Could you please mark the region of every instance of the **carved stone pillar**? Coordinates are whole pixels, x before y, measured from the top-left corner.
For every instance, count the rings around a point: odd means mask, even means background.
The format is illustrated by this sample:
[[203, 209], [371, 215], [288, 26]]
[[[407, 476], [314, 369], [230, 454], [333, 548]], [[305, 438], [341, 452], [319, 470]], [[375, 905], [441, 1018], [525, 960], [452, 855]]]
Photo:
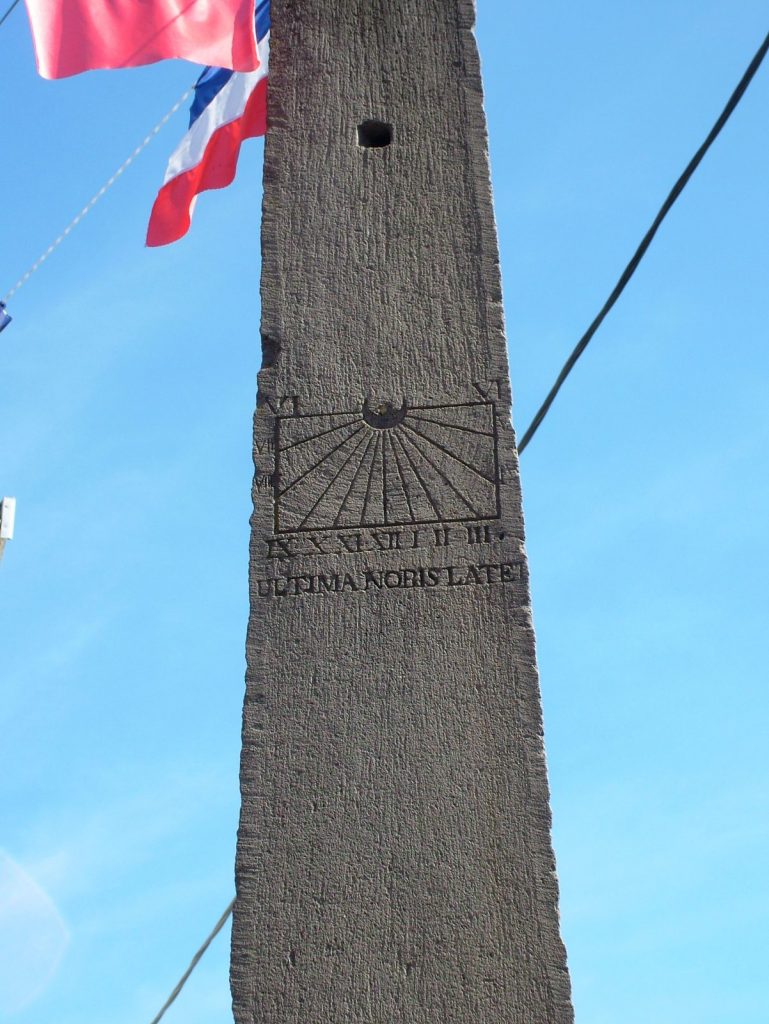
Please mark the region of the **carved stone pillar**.
[[565, 954], [558, 930], [557, 895], [520, 495], [478, 56], [470, 0], [273, 0], [269, 127], [266, 146], [262, 285], [262, 366], [254, 434], [256, 472], [250, 574], [250, 614], [232, 968], [234, 1005], [238, 1024], [562, 1024], [572, 1020]]

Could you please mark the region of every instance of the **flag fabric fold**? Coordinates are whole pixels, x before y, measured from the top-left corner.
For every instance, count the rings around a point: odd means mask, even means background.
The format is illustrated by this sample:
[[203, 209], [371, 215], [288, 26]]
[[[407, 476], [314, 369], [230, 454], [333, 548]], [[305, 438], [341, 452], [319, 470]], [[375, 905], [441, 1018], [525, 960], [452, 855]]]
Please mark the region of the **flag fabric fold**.
[[92, 69], [134, 67], [166, 59], [180, 58], [204, 65], [216, 65], [246, 73], [259, 67], [254, 27], [254, 0], [100, 0], [26, 0], [39, 72], [43, 78], [62, 78]]
[[161, 246], [177, 240], [188, 231], [196, 196], [203, 191], [226, 187], [234, 180], [241, 144], [245, 139], [265, 134], [270, 25], [270, 0], [260, 0], [256, 9], [256, 30], [259, 67], [254, 71], [242, 73], [216, 67], [206, 68], [196, 84], [188, 131], [170, 159], [162, 186], [154, 203], [149, 222], [146, 242], [147, 246]]

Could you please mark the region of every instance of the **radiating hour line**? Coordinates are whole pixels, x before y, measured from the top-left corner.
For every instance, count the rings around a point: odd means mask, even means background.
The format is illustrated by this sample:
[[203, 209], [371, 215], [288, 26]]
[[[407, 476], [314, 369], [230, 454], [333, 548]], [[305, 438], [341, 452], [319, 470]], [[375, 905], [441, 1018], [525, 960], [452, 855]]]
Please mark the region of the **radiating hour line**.
[[400, 435], [396, 432], [395, 436], [399, 443], [413, 473], [434, 511], [436, 516], [440, 519], [442, 514], [425, 483], [422, 479]]
[[[346, 414], [354, 417], [283, 446], [279, 445], [279, 455], [327, 437], [334, 443], [334, 435], [340, 432], [350, 432], [281, 490], [277, 496], [281, 498], [334, 457], [330, 470], [334, 478], [326, 483], [320, 482], [323, 489], [307, 512], [293, 511], [304, 516], [296, 529], [306, 528], [328, 497], [332, 509], [320, 514], [320, 521], [330, 522], [338, 497], [333, 494], [333, 487], [340, 484], [345, 473], [351, 474], [331, 527], [336, 527], [351, 517], [350, 504], [355, 504], [355, 518], [366, 522], [370, 504], [376, 518], [381, 515], [385, 526], [401, 518], [403, 506], [398, 490], [402, 491], [412, 522], [420, 518], [420, 489], [438, 519], [450, 512], [450, 491], [473, 516], [481, 515], [451, 477], [451, 463], [446, 462], [444, 456], [494, 487], [496, 481], [471, 462], [450, 448], [455, 442], [460, 448], [461, 437], [449, 435], [445, 444], [426, 433], [427, 425], [482, 438], [495, 438], [494, 432], [463, 424], [446, 422], [439, 417], [446, 411], [442, 407], [435, 410], [426, 407], [409, 413], [401, 424], [390, 429], [369, 432], [364, 421], [353, 413]], [[304, 487], [299, 504], [307, 509], [306, 499], [314, 500]], [[314, 449], [299, 457], [299, 464], [317, 456]], [[360, 491], [365, 480], [365, 492], [360, 510]], [[378, 508], [378, 491], [381, 486], [382, 506]], [[470, 483], [472, 494], [479, 487]], [[381, 469], [376, 463], [381, 457]], [[415, 480], [409, 480], [409, 472]]]
[[376, 439], [374, 452], [370, 468], [366, 491], [363, 504], [361, 511], [361, 522], [365, 524], [365, 514], [371, 490], [374, 474], [374, 467], [377, 453], [381, 439], [381, 434]]
[[415, 521], [416, 518], [404, 476], [402, 470], [392, 434], [390, 434], [389, 439], [396, 465], [397, 471], [406, 500], [411, 520]]
[[345, 495], [333, 524], [335, 526], [339, 525], [348, 501], [360, 477], [370, 450], [375, 443], [375, 437], [372, 433], [368, 440], [367, 446], [356, 470], [349, 488]]
[[431, 418], [426, 416], [421, 416], [414, 413], [408, 413], [408, 420], [414, 419], [419, 420], [451, 429], [462, 431], [486, 437], [494, 437], [493, 432], [484, 431], [462, 425], [449, 423]]
[[361, 421], [360, 417], [350, 420], [344, 423], [299, 440], [285, 446], [281, 446], [281, 452], [284, 452], [313, 440], [316, 440], [325, 435], [350, 426]]
[[489, 483], [495, 485], [495, 480], [483, 473], [470, 463], [465, 461], [454, 453], [448, 448], [431, 438], [415, 427], [410, 426], [404, 422], [402, 427], [416, 434], [453, 459]]
[[365, 434], [358, 444], [346, 458], [341, 466], [331, 479], [308, 513], [300, 523], [298, 528], [302, 528], [318, 507], [324, 498], [338, 480], [341, 475], [354, 456], [367, 441]]
[[352, 434], [345, 438], [325, 455], [316, 463], [294, 480], [285, 488], [281, 491], [278, 497], [282, 497], [298, 483], [311, 473], [316, 470], [340, 448], [358, 435], [364, 429], [363, 425]]
[[407, 437], [408, 442], [417, 450], [421, 456], [448, 485], [460, 499], [470, 510], [475, 517], [480, 516], [477, 511], [458, 489], [442, 469], [438, 466], [432, 460], [411, 437]]

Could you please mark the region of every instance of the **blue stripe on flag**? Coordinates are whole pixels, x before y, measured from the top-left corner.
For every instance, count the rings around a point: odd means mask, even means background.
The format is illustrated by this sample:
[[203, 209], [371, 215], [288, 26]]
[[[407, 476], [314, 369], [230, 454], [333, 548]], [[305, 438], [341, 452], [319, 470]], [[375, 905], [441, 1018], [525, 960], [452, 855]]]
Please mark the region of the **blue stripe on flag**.
[[233, 74], [233, 70], [214, 67], [207, 67], [202, 73], [195, 85], [195, 95], [190, 110], [190, 117], [189, 126], [190, 128], [230, 79]]
[[270, 0], [259, 0], [256, 9], [256, 31], [257, 41], [261, 41], [270, 30], [271, 23], [270, 12]]

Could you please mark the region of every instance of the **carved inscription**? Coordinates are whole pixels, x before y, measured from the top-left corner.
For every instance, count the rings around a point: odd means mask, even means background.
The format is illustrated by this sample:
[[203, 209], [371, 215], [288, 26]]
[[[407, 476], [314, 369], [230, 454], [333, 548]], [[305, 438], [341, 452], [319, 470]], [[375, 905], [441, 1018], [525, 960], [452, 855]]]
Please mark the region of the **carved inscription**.
[[365, 568], [360, 570], [292, 575], [285, 577], [267, 577], [255, 580], [258, 596], [264, 598], [367, 592], [372, 590], [413, 589], [430, 589], [439, 587], [487, 586], [514, 583], [522, 578], [522, 566], [520, 562], [503, 562], [444, 566], [420, 566], [385, 570]]
[[493, 391], [498, 397], [501, 393], [501, 386], [502, 382], [501, 378], [496, 378], [491, 380], [474, 382], [473, 386], [481, 397], [485, 399], [489, 399]]
[[464, 547], [471, 545], [491, 545], [505, 540], [505, 534], [497, 528], [483, 522], [475, 523], [388, 529], [374, 529], [340, 532], [298, 533], [291, 535], [265, 536], [266, 558], [282, 561], [310, 555], [328, 555], [359, 554], [371, 551], [407, 552], [417, 549], [433, 548]]
[[297, 414], [276, 416], [274, 492], [276, 535], [356, 528], [382, 528], [394, 526], [486, 520], [499, 518], [499, 479], [495, 406], [491, 400], [468, 403], [413, 407], [363, 404], [363, 409], [323, 414]]
[[273, 414], [285, 416], [290, 415], [297, 415], [299, 410], [299, 396], [295, 395], [264, 397], [258, 396], [258, 402], [263, 401]]

